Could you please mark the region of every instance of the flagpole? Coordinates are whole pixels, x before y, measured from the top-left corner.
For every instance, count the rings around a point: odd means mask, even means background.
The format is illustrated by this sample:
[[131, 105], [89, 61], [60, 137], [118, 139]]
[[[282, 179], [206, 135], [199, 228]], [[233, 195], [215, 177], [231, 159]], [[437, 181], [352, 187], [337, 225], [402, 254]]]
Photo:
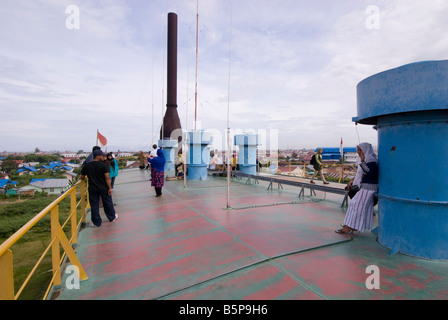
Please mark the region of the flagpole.
[[188, 111], [189, 91], [189, 65], [187, 62], [187, 90], [186, 88], [187, 94], [186, 107], [185, 130], [183, 134], [183, 149], [182, 153], [183, 161], [183, 171], [184, 177], [183, 181], [184, 185], [184, 189], [186, 188], [187, 180], [187, 147], [188, 127]]
[[343, 145], [343, 140], [341, 136], [340, 152], [341, 154], [341, 175], [339, 180], [339, 184], [343, 178], [343, 172], [344, 174], [343, 168], [344, 162]]
[[98, 146], [98, 135], [99, 131], [97, 128], [96, 142], [95, 146]]

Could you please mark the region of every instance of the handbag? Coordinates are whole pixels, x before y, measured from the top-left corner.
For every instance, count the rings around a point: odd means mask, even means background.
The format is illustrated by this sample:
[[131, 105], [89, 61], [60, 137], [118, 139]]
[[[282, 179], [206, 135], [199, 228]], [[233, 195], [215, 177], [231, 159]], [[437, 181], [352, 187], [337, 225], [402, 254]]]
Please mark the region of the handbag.
[[349, 195], [350, 199], [352, 199], [360, 189], [359, 186], [353, 186], [349, 188], [348, 189], [348, 197]]
[[[344, 189], [348, 190], [348, 196], [349, 196], [351, 200], [361, 188], [358, 186], [353, 186], [351, 187], [347, 187]], [[373, 197], [373, 206], [376, 206], [378, 202], [378, 198], [376, 194]]]

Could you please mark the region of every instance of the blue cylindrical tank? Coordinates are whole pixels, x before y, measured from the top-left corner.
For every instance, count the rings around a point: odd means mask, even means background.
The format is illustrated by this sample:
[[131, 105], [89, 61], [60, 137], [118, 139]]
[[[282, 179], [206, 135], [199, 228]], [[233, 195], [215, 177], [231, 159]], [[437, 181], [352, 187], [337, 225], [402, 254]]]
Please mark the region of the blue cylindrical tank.
[[213, 142], [213, 138], [210, 133], [205, 132], [201, 130], [202, 131], [194, 131], [188, 132], [188, 137], [187, 141], [189, 146], [189, 149], [186, 161], [187, 161], [187, 178], [190, 180], [206, 180], [208, 177], [207, 172], [207, 168], [209, 161], [210, 156], [209, 151], [206, 147]]
[[177, 140], [169, 139], [158, 140], [158, 144], [160, 148], [163, 152], [166, 160], [165, 167], [165, 175], [167, 176], [174, 175], [175, 167], [175, 148], [178, 147], [178, 142]]
[[238, 159], [239, 169], [242, 173], [254, 175], [258, 174], [257, 173], [257, 166], [256, 157], [257, 153], [256, 151], [258, 144], [259, 146], [258, 139], [258, 135], [250, 133], [244, 133], [242, 134], [235, 135], [234, 140], [235, 145], [239, 145], [239, 155]]
[[378, 242], [391, 249], [393, 254], [398, 252], [426, 259], [448, 260], [448, 167], [447, 163], [448, 157], [448, 60], [443, 61], [427, 61], [407, 65], [371, 76], [359, 83], [357, 88], [358, 108], [358, 117], [353, 120], [359, 123], [376, 125], [378, 133], [379, 184], [378, 223]]

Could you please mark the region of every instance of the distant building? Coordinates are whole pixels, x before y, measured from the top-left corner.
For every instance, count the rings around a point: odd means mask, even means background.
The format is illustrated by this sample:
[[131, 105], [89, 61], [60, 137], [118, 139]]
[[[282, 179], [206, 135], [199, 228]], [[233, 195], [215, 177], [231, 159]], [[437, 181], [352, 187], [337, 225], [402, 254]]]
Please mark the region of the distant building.
[[139, 161], [126, 161], [126, 168], [135, 168], [139, 167]]
[[69, 161], [75, 161], [80, 159], [77, 157], [64, 157], [62, 160], [62, 162], [67, 163], [71, 162]]
[[79, 165], [68, 163], [63, 163], [59, 161], [50, 162], [50, 163], [46, 165], [43, 165], [39, 168], [42, 173], [44, 173], [50, 171], [62, 170], [63, 171], [72, 171], [75, 167], [79, 167]]
[[68, 190], [70, 187], [70, 180], [68, 179], [37, 179], [31, 181], [28, 190], [30, 189], [34, 189], [37, 191], [41, 192], [45, 192], [49, 194], [61, 194]]
[[34, 167], [25, 166], [21, 166], [17, 171], [18, 174], [21, 175], [31, 175], [39, 171]]
[[60, 155], [64, 158], [67, 158], [78, 159], [79, 155], [75, 153], [64, 153]]
[[34, 194], [36, 190], [34, 189], [25, 189], [19, 188], [17, 191], [17, 192], [19, 195], [23, 195], [34, 196]]
[[357, 155], [356, 148], [352, 148], [356, 150], [352, 151], [349, 151], [345, 152], [344, 150], [344, 161], [347, 162], [352, 163], [356, 163], [358, 155], [357, 157]]
[[87, 158], [90, 154], [91, 153], [79, 153], [81, 154], [77, 154], [77, 156], [79, 159], [83, 158]]
[[116, 154], [116, 158], [127, 157], [131, 157], [135, 154], [127, 152], [126, 152], [121, 152]]
[[16, 181], [12, 181], [9, 179], [0, 179], [0, 194], [6, 194], [8, 189], [11, 189], [7, 187], [10, 187], [14, 188], [17, 183]]
[[17, 165], [18, 168], [22, 167], [24, 162], [23, 160], [13, 160]]
[[29, 162], [27, 163], [23, 163], [23, 166], [34, 167], [35, 167], [39, 165], [39, 162]]
[[[323, 149], [322, 156], [322, 161], [331, 162], [337, 162], [340, 160], [341, 156], [340, 149], [338, 148], [321, 148]], [[344, 160], [344, 161], [349, 162], [356, 162], [356, 148], [343, 148]], [[318, 152], [316, 151], [320, 148], [316, 148], [315, 152]]]
[[71, 171], [67, 171], [62, 174], [62, 175], [66, 177], [68, 179], [73, 182], [76, 180], [77, 174]]

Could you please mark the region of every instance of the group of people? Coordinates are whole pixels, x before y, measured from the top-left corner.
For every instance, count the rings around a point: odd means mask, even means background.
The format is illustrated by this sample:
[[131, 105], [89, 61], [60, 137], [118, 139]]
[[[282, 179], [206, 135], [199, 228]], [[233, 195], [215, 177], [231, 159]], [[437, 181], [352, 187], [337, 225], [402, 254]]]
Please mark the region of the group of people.
[[[102, 221], [99, 211], [101, 201], [103, 205], [105, 215], [110, 222], [116, 221], [118, 217], [114, 207], [112, 197], [115, 180], [119, 169], [118, 164], [112, 152], [107, 154], [103, 152], [99, 146], [94, 146], [91, 153], [82, 164], [81, 175], [82, 180], [88, 179], [89, 182], [88, 187], [89, 200], [91, 209], [91, 227], [101, 227]], [[164, 167], [166, 161], [162, 150], [158, 149], [155, 144], [147, 160], [151, 167], [151, 185], [155, 187], [156, 197], [162, 196], [162, 188], [164, 184]]]
[[[374, 152], [372, 145], [368, 143], [362, 143], [357, 146], [358, 162], [358, 166], [356, 176], [346, 187], [349, 193], [351, 200], [341, 229], [334, 230], [339, 234], [351, 234], [356, 231], [364, 232], [366, 229], [372, 229], [373, 212], [376, 199], [375, 195], [378, 190], [378, 159]], [[106, 154], [99, 147], [95, 146], [92, 151], [92, 154], [84, 161], [81, 173], [81, 179], [89, 178], [89, 186], [88, 190], [91, 209], [91, 219], [94, 227], [100, 227], [102, 222], [99, 212], [99, 200], [102, 200], [106, 216], [110, 222], [115, 221], [118, 217], [115, 211], [112, 197], [114, 182], [118, 172], [118, 163], [114, 158], [112, 153]], [[147, 160], [151, 167], [151, 186], [153, 186], [157, 197], [161, 196], [165, 178], [164, 171], [166, 160], [163, 151], [157, 148], [157, 145], [153, 145], [153, 149], [150, 154]], [[323, 182], [327, 183], [322, 172], [322, 148], [317, 151], [315, 170], [310, 182], [313, 183], [313, 179], [320, 173]], [[177, 166], [176, 171], [182, 167], [184, 166]]]
[[82, 165], [81, 178], [83, 181], [87, 177], [89, 182], [88, 189], [89, 199], [91, 210], [91, 227], [100, 227], [102, 223], [102, 219], [99, 213], [100, 199], [101, 199], [106, 216], [110, 222], [116, 221], [118, 217], [115, 211], [112, 195], [116, 176], [118, 175], [118, 164], [112, 153], [105, 154], [98, 145], [92, 148], [92, 153], [88, 156]]
[[[211, 160], [209, 165], [209, 169], [213, 171], [219, 169], [217, 170], [225, 171], [227, 168], [225, 155], [223, 156], [219, 153], [217, 149], [216, 150], [211, 152]], [[231, 159], [230, 166], [232, 170], [239, 170], [239, 166], [236, 155], [234, 154], [233, 154]]]

